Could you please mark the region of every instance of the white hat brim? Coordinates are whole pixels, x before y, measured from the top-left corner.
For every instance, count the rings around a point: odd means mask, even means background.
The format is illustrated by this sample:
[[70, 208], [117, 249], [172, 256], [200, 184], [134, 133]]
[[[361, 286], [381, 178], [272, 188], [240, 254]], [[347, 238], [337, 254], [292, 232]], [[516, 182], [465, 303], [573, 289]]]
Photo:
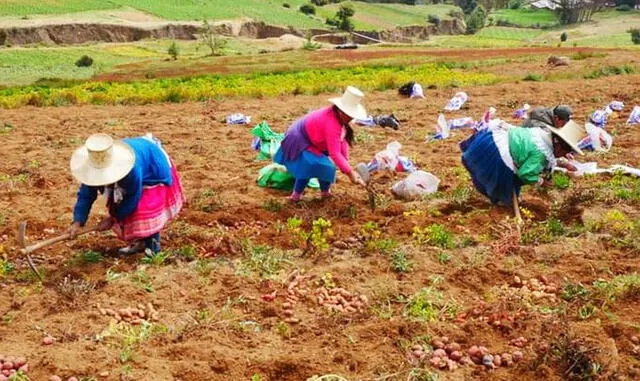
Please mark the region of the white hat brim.
[[360, 103], [354, 106], [344, 105], [341, 98], [330, 98], [329, 102], [337, 106], [339, 109], [352, 118], [358, 120], [365, 120], [368, 116], [366, 109]]
[[551, 127], [551, 126], [548, 127], [551, 132], [560, 138], [570, 146], [574, 151], [580, 155], [584, 154], [582, 150], [578, 147], [578, 141], [574, 142], [567, 136], [563, 130], [569, 123], [573, 123], [577, 125], [574, 121], [569, 121], [564, 127], [560, 128]]
[[135, 153], [127, 144], [120, 141], [114, 141], [112, 148], [112, 154], [110, 163], [105, 168], [96, 168], [90, 165], [89, 157], [89, 153], [86, 147], [82, 147], [76, 150], [73, 154], [70, 161], [71, 172], [74, 178], [81, 183], [90, 186], [102, 186], [115, 183], [125, 177], [132, 169], [135, 163]]

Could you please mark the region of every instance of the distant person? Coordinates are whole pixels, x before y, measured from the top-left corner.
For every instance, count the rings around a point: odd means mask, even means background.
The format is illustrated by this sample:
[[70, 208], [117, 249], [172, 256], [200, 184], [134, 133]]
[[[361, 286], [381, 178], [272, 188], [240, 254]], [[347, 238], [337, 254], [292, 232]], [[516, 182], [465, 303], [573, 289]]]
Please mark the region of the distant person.
[[91, 209], [99, 193], [105, 196], [109, 215], [98, 224], [98, 231], [113, 230], [120, 239], [132, 243], [129, 247], [120, 250], [120, 254], [131, 254], [148, 249], [156, 254], [160, 249], [160, 232], [168, 222], [177, 216], [185, 201], [178, 173], [173, 163], [158, 141], [149, 135], [144, 137], [132, 138], [115, 141], [107, 134], [94, 134], [89, 137], [83, 146], [73, 153], [70, 164], [72, 175], [81, 183], [73, 213], [73, 222], [68, 231], [73, 237], [86, 223]]
[[561, 166], [567, 168], [570, 172], [577, 169], [565, 161], [557, 162], [555, 158], [563, 158], [572, 152], [583, 154], [578, 145], [584, 130], [573, 121], [569, 121], [561, 128], [549, 127], [545, 129], [538, 127], [525, 128], [515, 127], [507, 130], [498, 128], [490, 131], [485, 130], [477, 133], [464, 141], [460, 145], [462, 152], [462, 163], [471, 175], [474, 186], [481, 193], [489, 198], [492, 203], [507, 206], [512, 205], [513, 196], [519, 197], [521, 186], [527, 184], [545, 185], [545, 174], [550, 174], [554, 166]]
[[535, 127], [546, 128], [550, 127], [561, 128], [572, 119], [573, 112], [569, 105], [559, 105], [553, 108], [537, 107], [529, 111], [528, 117], [523, 121], [522, 126], [528, 128]]
[[280, 147], [274, 157], [275, 162], [285, 166], [290, 174], [295, 178], [294, 189], [290, 199], [294, 202], [299, 202], [311, 178], [319, 179], [322, 199], [330, 196], [330, 188], [336, 179], [336, 166], [356, 184], [365, 185], [361, 177], [349, 164], [349, 149], [354, 143], [354, 132], [349, 123], [354, 119], [365, 119], [368, 115], [362, 103], [364, 95], [361, 91], [354, 87], [348, 86], [341, 98], [333, 98], [328, 101], [333, 105], [312, 112], [295, 122], [290, 126]]

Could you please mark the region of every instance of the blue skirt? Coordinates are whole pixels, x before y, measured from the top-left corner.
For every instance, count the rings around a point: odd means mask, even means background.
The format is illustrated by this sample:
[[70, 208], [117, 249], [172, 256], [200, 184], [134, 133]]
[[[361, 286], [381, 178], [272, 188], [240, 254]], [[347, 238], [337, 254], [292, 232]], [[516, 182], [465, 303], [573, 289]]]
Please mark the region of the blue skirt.
[[470, 174], [474, 185], [476, 189], [490, 199], [493, 204], [500, 204], [504, 206], [508, 206], [512, 205], [512, 196], [514, 192], [519, 196], [522, 183], [512, 169], [507, 166], [503, 160], [493, 137], [493, 133], [489, 131], [483, 131], [477, 133], [459, 144], [462, 151], [462, 163]]
[[330, 160], [328, 156], [323, 154], [317, 155], [305, 149], [295, 160], [286, 160], [281, 146], [274, 157], [274, 162], [285, 166], [290, 174], [297, 179], [308, 179], [317, 178], [318, 180], [330, 183], [334, 183], [336, 178], [336, 165]]

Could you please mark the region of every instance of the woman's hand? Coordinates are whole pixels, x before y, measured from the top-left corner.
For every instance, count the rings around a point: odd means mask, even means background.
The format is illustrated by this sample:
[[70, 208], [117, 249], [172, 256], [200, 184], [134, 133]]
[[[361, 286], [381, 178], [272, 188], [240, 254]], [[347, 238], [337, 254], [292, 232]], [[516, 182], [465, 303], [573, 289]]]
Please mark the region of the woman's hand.
[[355, 171], [352, 171], [349, 177], [352, 183], [357, 184], [362, 186], [366, 186], [366, 184], [359, 174]]
[[113, 218], [111, 217], [105, 217], [97, 226], [96, 232], [97, 231], [99, 231], [100, 232], [108, 230], [113, 226], [114, 222]]
[[73, 222], [66, 231], [67, 234], [69, 234], [70, 238], [75, 238], [77, 235], [81, 227], [81, 224], [78, 222]]

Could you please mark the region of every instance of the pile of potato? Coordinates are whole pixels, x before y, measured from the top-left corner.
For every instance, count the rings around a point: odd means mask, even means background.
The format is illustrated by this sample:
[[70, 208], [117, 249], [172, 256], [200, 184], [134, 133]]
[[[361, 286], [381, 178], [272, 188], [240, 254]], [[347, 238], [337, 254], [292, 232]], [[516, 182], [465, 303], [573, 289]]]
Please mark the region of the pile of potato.
[[349, 313], [354, 313], [356, 312], [363, 313], [368, 301], [367, 297], [365, 295], [347, 291], [343, 288], [328, 288], [324, 286], [317, 288], [314, 292], [318, 304], [330, 312]]
[[[508, 367], [519, 361], [524, 357], [522, 351], [514, 351], [513, 353], [491, 354], [487, 348], [483, 346], [472, 345], [466, 352], [462, 349], [461, 345], [454, 341], [450, 341], [448, 337], [439, 337], [432, 340], [433, 351], [430, 354], [423, 346], [418, 344], [411, 347], [410, 358], [414, 361], [424, 361], [429, 357], [429, 363], [436, 368], [441, 369], [446, 369], [452, 371], [456, 369], [461, 365], [469, 365], [473, 364], [483, 366], [489, 369], [493, 369], [499, 367]], [[519, 338], [513, 341], [524, 346], [527, 341], [523, 338]]]
[[139, 303], [136, 308], [129, 307], [116, 310], [108, 308], [102, 308], [99, 304], [97, 307], [102, 315], [113, 317], [117, 322], [125, 322], [134, 325], [139, 325], [146, 321], [158, 321], [159, 317], [159, 313], [155, 309], [151, 303], [147, 303], [146, 307]]
[[0, 381], [4, 381], [8, 380], [11, 376], [15, 374], [19, 371], [23, 373], [28, 373], [29, 366], [26, 359], [22, 357], [7, 356], [0, 354]]
[[299, 318], [294, 317], [294, 308], [300, 300], [304, 298], [309, 294], [308, 281], [308, 277], [300, 275], [298, 271], [294, 271], [288, 278], [287, 291], [284, 302], [282, 304], [283, 312], [286, 317], [285, 322], [292, 324], [296, 324], [300, 322]]

